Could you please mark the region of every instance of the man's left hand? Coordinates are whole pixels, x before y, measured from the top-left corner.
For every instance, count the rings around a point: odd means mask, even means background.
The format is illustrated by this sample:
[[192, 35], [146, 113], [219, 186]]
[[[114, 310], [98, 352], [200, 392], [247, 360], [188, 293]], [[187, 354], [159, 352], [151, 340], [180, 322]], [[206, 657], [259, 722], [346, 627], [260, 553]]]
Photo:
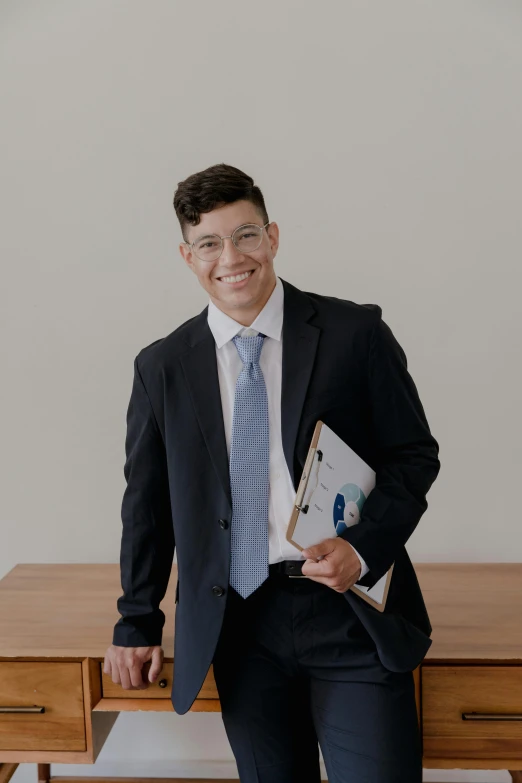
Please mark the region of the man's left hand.
[[[359, 579], [361, 571], [361, 563], [352, 546], [340, 536], [323, 540], [315, 545], [302, 550], [302, 555], [307, 558], [302, 567], [302, 574], [313, 580], [324, 584], [339, 592], [345, 592]], [[322, 558], [317, 562], [317, 558]]]

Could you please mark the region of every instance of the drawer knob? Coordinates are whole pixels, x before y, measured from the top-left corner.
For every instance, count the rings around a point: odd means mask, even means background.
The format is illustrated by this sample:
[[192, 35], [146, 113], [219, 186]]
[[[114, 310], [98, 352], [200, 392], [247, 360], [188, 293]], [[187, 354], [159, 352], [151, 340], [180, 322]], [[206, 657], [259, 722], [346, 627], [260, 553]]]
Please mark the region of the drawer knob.
[[165, 679], [161, 679], [158, 683], [159, 687], [161, 688], [165, 688], [167, 685], [167, 680]]
[[45, 707], [41, 706], [11, 706], [0, 706], [0, 713], [45, 713]]

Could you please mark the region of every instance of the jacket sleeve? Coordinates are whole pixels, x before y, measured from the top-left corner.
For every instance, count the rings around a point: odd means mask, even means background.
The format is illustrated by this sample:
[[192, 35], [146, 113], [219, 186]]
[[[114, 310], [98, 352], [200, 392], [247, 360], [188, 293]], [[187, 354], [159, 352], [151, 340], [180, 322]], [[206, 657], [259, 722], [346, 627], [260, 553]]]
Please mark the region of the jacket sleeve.
[[379, 306], [378, 318], [371, 332], [368, 362], [368, 386], [373, 434], [378, 454], [375, 485], [364, 504], [359, 523], [347, 529], [340, 535], [353, 546], [366, 561], [369, 571], [358, 583], [371, 588], [389, 569], [413, 532], [427, 507], [426, 494], [439, 473], [438, 444], [432, 435], [414, 382], [408, 371], [406, 355], [387, 324], [382, 320]]
[[141, 376], [137, 356], [134, 361], [134, 378], [127, 414], [127, 432], [125, 444], [126, 459], [124, 473], [127, 484], [123, 497], [121, 513], [122, 527], [120, 558], [121, 586], [124, 593], [117, 599], [117, 607], [121, 617], [114, 627], [113, 645], [130, 647], [161, 645], [165, 615], [159, 606], [165, 595], [171, 572], [175, 546], [165, 447], [154, 413]]

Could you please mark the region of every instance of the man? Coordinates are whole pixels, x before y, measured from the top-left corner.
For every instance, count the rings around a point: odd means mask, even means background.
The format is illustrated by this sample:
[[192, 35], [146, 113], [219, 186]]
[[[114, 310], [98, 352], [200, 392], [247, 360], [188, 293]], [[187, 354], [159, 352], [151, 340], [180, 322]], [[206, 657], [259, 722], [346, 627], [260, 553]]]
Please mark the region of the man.
[[[120, 614], [103, 670], [125, 689], [143, 688], [156, 679], [164, 661], [161, 640], [165, 614], [160, 610], [177, 546], [178, 578], [172, 702], [177, 713], [188, 712], [213, 662], [224, 724], [243, 783], [318, 783], [320, 744], [330, 782], [421, 783], [422, 757], [412, 673], [430, 646], [431, 625], [405, 545], [427, 507], [426, 494], [439, 472], [438, 445], [432, 436], [403, 352], [381, 315], [381, 307], [303, 291], [275, 275], [273, 262], [280, 243], [278, 225], [269, 221], [261, 191], [246, 173], [223, 163], [193, 175], [179, 184], [173, 201], [184, 239], [179, 252], [209, 296], [209, 306], [168, 335], [141, 350], [134, 361], [134, 380], [127, 417], [125, 476], [127, 480], [122, 506], [121, 572], [123, 595], [117, 600]], [[365, 502], [359, 523], [301, 553], [286, 540], [285, 533], [316, 420], [322, 419], [376, 471], [376, 485]], [[356, 582], [371, 588], [394, 563], [386, 609], [382, 614], [349, 589]], [[147, 681], [142, 679], [142, 666], [151, 660]]]

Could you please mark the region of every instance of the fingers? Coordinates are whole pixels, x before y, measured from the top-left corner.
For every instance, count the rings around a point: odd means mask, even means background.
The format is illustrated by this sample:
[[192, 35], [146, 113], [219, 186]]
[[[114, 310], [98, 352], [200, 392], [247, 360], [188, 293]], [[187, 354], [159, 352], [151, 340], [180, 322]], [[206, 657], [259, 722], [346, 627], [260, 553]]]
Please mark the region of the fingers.
[[337, 578], [329, 577], [309, 576], [308, 578], [312, 580], [320, 583], [325, 585], [331, 589], [337, 592], [345, 592], [352, 585], [344, 586], [338, 582]]
[[306, 560], [302, 567], [302, 573], [307, 576], [328, 577], [332, 577], [336, 573], [336, 569], [333, 563], [328, 558], [324, 558], [317, 562], [311, 559]]
[[144, 665], [150, 657], [149, 652], [150, 648], [129, 648], [114, 646], [108, 649], [104, 665], [104, 672], [111, 675], [113, 683], [121, 685], [123, 689], [143, 689], [148, 687], [149, 683], [143, 679], [142, 670]]
[[130, 680], [131, 688], [141, 689], [148, 687], [148, 682], [142, 678], [142, 669], [145, 663], [142, 657], [138, 658], [133, 658], [128, 668], [128, 673]]
[[329, 586], [333, 575], [333, 570], [329, 564], [325, 561], [321, 561], [317, 563], [313, 560], [306, 560], [302, 567], [302, 574], [313, 580]]
[[163, 666], [163, 661], [164, 655], [163, 651], [161, 647], [157, 648], [154, 648], [152, 655], [152, 661], [150, 669], [148, 674], [148, 678], [150, 682], [154, 682], [159, 675]]
[[106, 654], [104, 660], [103, 672], [109, 676], [112, 676], [112, 669], [110, 657]]
[[353, 578], [348, 585], [342, 566], [342, 562], [338, 562], [333, 558], [324, 557], [321, 561], [317, 562], [311, 559], [306, 560], [302, 567], [302, 574], [314, 581], [321, 583], [338, 592], [345, 592], [354, 582]]
[[318, 559], [332, 553], [338, 545], [337, 537], [332, 537], [334, 538], [325, 539], [317, 545], [312, 546], [302, 549], [302, 555], [306, 558], [311, 558]]
[[138, 683], [141, 679], [141, 670], [139, 674], [139, 680], [137, 680], [135, 669], [135, 664], [128, 660], [123, 659], [113, 663], [113, 683], [121, 685], [123, 689], [139, 689], [140, 685]]

